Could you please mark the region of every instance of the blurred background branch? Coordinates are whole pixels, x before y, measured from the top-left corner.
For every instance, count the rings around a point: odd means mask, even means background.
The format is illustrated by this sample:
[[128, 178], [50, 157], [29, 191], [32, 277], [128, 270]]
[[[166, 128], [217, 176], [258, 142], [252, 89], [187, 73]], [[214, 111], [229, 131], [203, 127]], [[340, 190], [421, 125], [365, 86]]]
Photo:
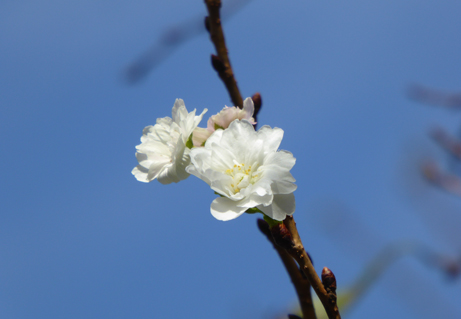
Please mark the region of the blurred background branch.
[[[125, 80], [130, 84], [135, 84], [142, 80], [153, 70], [183, 44], [197, 36], [203, 34], [206, 30], [204, 20], [204, 15], [200, 15], [171, 26], [167, 28], [156, 42], [152, 46], [152, 47], [142, 54], [127, 67], [124, 73]], [[226, 21], [248, 4], [252, 0], [228, 0], [223, 8], [221, 16], [221, 23]], [[234, 102], [235, 106], [240, 105]]]

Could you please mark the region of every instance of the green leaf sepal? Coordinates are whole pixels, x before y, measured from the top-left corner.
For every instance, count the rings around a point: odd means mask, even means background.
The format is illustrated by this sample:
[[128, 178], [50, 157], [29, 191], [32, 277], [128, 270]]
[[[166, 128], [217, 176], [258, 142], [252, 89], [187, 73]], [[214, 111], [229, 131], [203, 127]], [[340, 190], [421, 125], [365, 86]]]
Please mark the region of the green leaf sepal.
[[252, 208], [250, 208], [245, 211], [246, 213], [251, 214], [260, 213], [264, 215], [264, 213], [256, 207]]
[[187, 148], [192, 149], [194, 147], [192, 139], [193, 135], [193, 134], [192, 132], [188, 139], [185, 145]]
[[271, 218], [266, 215], [264, 215], [264, 220], [268, 223], [270, 228], [271, 228], [275, 226], [279, 225], [283, 223], [283, 221], [281, 221], [275, 220]]
[[272, 229], [272, 227], [283, 223], [283, 221], [278, 221], [271, 218], [264, 214], [261, 210], [256, 207], [252, 208], [250, 208], [245, 211], [246, 213], [251, 214], [260, 213], [262, 214], [264, 219], [269, 225]]

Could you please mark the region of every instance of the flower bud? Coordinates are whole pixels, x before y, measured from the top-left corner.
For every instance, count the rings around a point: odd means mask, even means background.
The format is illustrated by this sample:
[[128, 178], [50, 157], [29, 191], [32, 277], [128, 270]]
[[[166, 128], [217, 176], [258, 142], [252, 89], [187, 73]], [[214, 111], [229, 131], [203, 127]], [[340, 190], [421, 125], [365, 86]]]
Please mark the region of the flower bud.
[[259, 92], [256, 92], [252, 97], [252, 98], [254, 105], [254, 117], [256, 118], [257, 115], [260, 110], [260, 109], [262, 105], [262, 100], [261, 96]]
[[287, 228], [283, 223], [282, 223], [274, 225], [270, 229], [270, 230], [274, 239], [275, 243], [285, 249], [291, 249], [294, 245], [293, 239], [291, 234]]
[[324, 266], [321, 276], [323, 285], [329, 294], [331, 292], [335, 294], [337, 288], [335, 275], [333, 273], [329, 268], [325, 267]]

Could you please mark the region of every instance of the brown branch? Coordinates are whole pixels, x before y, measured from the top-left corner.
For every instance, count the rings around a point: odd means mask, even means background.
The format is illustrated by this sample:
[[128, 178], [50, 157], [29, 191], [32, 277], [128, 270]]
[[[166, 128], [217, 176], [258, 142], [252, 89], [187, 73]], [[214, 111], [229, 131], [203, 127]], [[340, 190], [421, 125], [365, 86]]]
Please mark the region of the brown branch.
[[407, 92], [408, 96], [412, 99], [422, 103], [439, 106], [446, 107], [450, 109], [461, 109], [461, 94], [459, 93], [445, 92], [435, 89], [415, 84], [408, 87]]
[[277, 252], [284, 265], [291, 280], [295, 288], [298, 298], [303, 316], [304, 319], [316, 319], [316, 316], [313, 304], [310, 287], [311, 287], [309, 282], [302, 274], [295, 261], [285, 249], [276, 244], [272, 236], [268, 223], [261, 219], [258, 219], [257, 223], [260, 230], [272, 244], [274, 248]]
[[461, 160], [461, 142], [457, 139], [449, 135], [444, 129], [440, 128], [436, 128], [431, 131], [431, 135], [434, 140], [442, 147], [452, 155], [458, 160]]
[[394, 263], [402, 257], [410, 256], [414, 257], [418, 261], [427, 266], [432, 267], [446, 275], [451, 279], [455, 279], [461, 273], [461, 261], [458, 256], [456, 257], [444, 255], [419, 242], [405, 241], [398, 241], [383, 248], [368, 264], [350, 288], [347, 294], [347, 303], [342, 304], [342, 310], [350, 309], [354, 303], [356, 303], [359, 298], [363, 296], [373, 283]]
[[[202, 23], [203, 17], [200, 15], [170, 26], [161, 34], [159, 39], [147, 50], [129, 65], [124, 72], [124, 78], [128, 84], [135, 84], [142, 80], [166, 59], [177, 49], [186, 42], [194, 37], [202, 34], [205, 30]], [[248, 4], [252, 0], [229, 0], [221, 14], [223, 22], [228, 19]]]
[[335, 300], [332, 299], [321, 281], [314, 268], [310, 258], [304, 248], [297, 230], [295, 221], [292, 216], [287, 216], [283, 223], [288, 231], [288, 237], [291, 233], [291, 239], [292, 241], [290, 246], [285, 245], [285, 248], [298, 263], [300, 267], [303, 271], [323, 305], [325, 309], [329, 319], [340, 319], [341, 317]]
[[223, 31], [221, 24], [220, 10], [221, 4], [221, 0], [205, 0], [208, 12], [208, 16], [206, 19], [206, 25], [209, 30], [211, 40], [216, 48], [217, 56], [212, 54], [212, 65], [225, 85], [227, 90], [234, 105], [243, 108], [243, 100], [237, 85], [229, 59]]
[[461, 196], [461, 180], [458, 176], [451, 174], [443, 172], [438, 166], [435, 162], [429, 162], [422, 165], [422, 172], [425, 178], [431, 183], [439, 188], [457, 196]]

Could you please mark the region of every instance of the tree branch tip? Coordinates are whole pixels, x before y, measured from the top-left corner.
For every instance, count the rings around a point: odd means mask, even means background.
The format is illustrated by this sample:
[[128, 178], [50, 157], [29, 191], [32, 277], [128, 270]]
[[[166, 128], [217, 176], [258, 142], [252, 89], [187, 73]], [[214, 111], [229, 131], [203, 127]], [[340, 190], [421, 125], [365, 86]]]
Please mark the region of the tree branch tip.
[[337, 287], [336, 279], [334, 274], [333, 273], [329, 268], [325, 267], [324, 266], [321, 276], [323, 285], [327, 291], [332, 290], [330, 291], [335, 292]]
[[255, 92], [257, 93], [253, 94], [252, 98], [254, 106], [254, 117], [256, 118], [261, 108], [262, 104], [262, 98], [260, 93], [259, 92]]

